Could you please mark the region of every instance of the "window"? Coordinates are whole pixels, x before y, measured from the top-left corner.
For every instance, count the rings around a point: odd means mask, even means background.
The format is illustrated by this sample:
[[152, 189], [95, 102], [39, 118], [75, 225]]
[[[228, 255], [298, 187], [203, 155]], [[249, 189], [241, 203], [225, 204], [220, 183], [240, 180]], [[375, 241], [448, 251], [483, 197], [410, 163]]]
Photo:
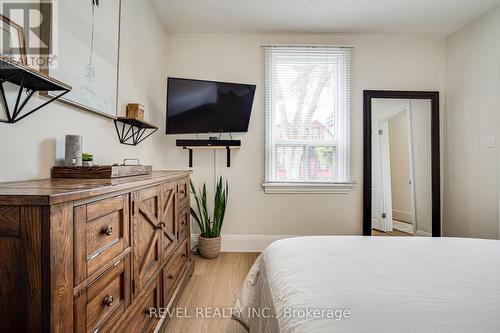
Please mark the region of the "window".
[[352, 47], [306, 46], [264, 46], [265, 71], [265, 178], [263, 186], [267, 193], [286, 192], [298, 193], [323, 192], [345, 192], [352, 184], [351, 176], [352, 172], [351, 163], [352, 148], [351, 125], [351, 69]]

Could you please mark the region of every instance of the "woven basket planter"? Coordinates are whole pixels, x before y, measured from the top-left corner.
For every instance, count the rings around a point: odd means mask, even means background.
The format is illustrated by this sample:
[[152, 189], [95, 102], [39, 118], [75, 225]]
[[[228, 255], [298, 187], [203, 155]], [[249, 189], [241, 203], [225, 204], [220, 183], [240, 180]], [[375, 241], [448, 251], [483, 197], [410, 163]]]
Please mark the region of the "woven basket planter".
[[199, 251], [202, 257], [208, 259], [213, 259], [217, 257], [219, 255], [221, 246], [221, 237], [213, 238], [205, 238], [200, 236], [199, 239]]

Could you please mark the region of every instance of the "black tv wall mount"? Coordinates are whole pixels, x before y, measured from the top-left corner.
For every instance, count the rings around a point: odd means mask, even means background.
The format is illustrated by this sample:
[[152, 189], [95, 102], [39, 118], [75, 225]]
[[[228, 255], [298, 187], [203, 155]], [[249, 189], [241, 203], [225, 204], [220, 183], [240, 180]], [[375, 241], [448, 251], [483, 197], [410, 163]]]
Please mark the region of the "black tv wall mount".
[[189, 167], [192, 168], [193, 166], [193, 150], [196, 149], [213, 149], [211, 150], [226, 149], [227, 167], [231, 167], [231, 149], [239, 149], [241, 146], [241, 140], [217, 140], [211, 139], [207, 140], [191, 139], [188, 140], [176, 140], [176, 146], [183, 149], [188, 150], [189, 154]]

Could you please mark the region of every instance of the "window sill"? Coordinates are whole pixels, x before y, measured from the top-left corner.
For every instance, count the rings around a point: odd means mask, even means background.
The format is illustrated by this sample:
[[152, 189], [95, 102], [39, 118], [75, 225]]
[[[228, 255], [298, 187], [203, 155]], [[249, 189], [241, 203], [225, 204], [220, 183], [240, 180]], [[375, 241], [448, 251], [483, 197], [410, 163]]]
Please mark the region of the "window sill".
[[266, 182], [262, 184], [265, 194], [346, 194], [350, 192], [355, 185], [355, 183], [334, 183], [336, 184], [328, 183], [290, 183], [270, 182]]

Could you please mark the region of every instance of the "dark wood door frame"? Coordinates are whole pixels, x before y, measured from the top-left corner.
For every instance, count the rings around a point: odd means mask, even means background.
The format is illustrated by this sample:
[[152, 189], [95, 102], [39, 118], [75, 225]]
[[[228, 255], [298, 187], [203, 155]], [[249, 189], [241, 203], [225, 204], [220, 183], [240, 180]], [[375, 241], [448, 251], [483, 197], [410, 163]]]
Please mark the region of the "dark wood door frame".
[[439, 92], [425, 91], [393, 91], [371, 90], [364, 90], [364, 158], [363, 213], [363, 235], [367, 236], [371, 235], [372, 229], [371, 221], [372, 201], [371, 187], [372, 179], [372, 163], [371, 159], [372, 153], [372, 119], [371, 115], [372, 103], [372, 98], [401, 99], [427, 99], [431, 101], [431, 152], [432, 194], [432, 237], [441, 237], [441, 210], [440, 177], [440, 131], [439, 114], [440, 110], [439, 103]]

